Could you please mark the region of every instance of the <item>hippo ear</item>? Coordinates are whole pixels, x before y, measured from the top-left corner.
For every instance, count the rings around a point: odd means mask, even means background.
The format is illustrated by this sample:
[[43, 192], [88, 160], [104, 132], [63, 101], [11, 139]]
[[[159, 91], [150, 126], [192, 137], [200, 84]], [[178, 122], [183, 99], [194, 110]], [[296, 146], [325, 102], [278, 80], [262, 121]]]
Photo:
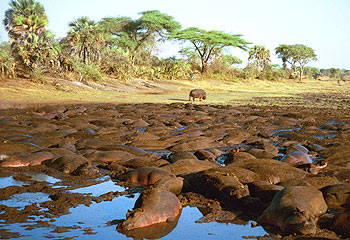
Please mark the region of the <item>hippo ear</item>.
[[304, 213], [305, 211], [300, 209], [299, 206], [298, 208], [297, 206], [295, 211], [299, 213]]

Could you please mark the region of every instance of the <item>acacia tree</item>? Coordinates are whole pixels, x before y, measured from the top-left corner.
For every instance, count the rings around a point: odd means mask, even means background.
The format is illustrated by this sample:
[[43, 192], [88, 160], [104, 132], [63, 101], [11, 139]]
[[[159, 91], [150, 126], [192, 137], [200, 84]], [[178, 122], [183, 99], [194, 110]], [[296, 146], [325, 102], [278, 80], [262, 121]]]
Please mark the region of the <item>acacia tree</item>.
[[35, 69], [41, 63], [45, 62], [47, 56], [52, 49], [52, 45], [54, 37], [53, 34], [45, 29], [48, 23], [47, 17], [43, 6], [34, 0], [13, 0], [9, 3], [10, 7], [5, 13], [5, 17], [3, 21], [4, 24], [9, 36], [11, 45], [11, 50], [14, 57], [23, 65], [31, 70]]
[[278, 54], [278, 57], [282, 59], [283, 64], [283, 68], [286, 69], [286, 63], [289, 63], [293, 72], [296, 72], [296, 70], [299, 70], [299, 81], [301, 81], [304, 70], [305, 65], [311, 61], [316, 60], [317, 60], [317, 56], [312, 48], [306, 46], [301, 44], [296, 44], [294, 45], [281, 45], [275, 49], [276, 54]]
[[157, 10], [151, 10], [139, 13], [142, 15], [139, 19], [133, 20], [129, 17], [105, 18], [100, 22], [100, 28], [107, 34], [108, 43], [112, 46], [120, 47], [131, 53], [133, 58], [139, 51], [144, 49], [156, 41], [161, 41], [166, 39], [170, 33], [181, 28], [181, 25], [170, 16]]
[[216, 52], [220, 52], [223, 48], [230, 47], [237, 47], [241, 49], [246, 51], [248, 49], [247, 45], [250, 44], [241, 38], [242, 35], [236, 35], [228, 34], [218, 31], [207, 31], [197, 28], [192, 27], [183, 30], [177, 31], [172, 34], [171, 38], [182, 41], [189, 41], [194, 45], [195, 51], [199, 54], [201, 61], [201, 73], [205, 72], [210, 62], [214, 57]]

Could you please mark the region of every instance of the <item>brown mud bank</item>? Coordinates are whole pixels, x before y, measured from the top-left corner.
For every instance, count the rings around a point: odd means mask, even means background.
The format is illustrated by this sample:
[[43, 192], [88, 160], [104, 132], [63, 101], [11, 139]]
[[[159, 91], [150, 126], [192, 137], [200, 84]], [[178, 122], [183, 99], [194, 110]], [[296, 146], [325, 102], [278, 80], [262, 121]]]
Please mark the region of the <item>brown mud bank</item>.
[[[187, 103], [158, 104], [145, 103], [141, 104], [84, 104], [56, 105], [17, 109], [1, 109], [0, 115], [0, 238], [54, 238], [88, 236], [108, 237], [159, 238], [170, 236], [182, 225], [189, 207], [198, 209], [201, 215], [196, 223], [230, 223], [220, 233], [229, 232], [228, 236], [204, 232], [202, 236], [193, 233], [203, 225], [197, 224], [185, 233], [189, 238], [218, 239], [234, 235], [229, 231], [237, 224], [251, 223], [259, 232], [252, 234], [247, 227], [239, 237], [302, 239], [306, 237], [337, 239], [349, 237], [350, 199], [350, 116], [347, 109], [339, 109], [265, 106], [198, 105]], [[77, 218], [63, 219], [78, 210]], [[83, 223], [92, 219], [97, 226], [90, 226]], [[91, 210], [95, 210], [84, 220], [83, 215]], [[175, 239], [184, 235], [180, 235], [172, 235]], [[127, 214], [127, 210], [135, 208]]]

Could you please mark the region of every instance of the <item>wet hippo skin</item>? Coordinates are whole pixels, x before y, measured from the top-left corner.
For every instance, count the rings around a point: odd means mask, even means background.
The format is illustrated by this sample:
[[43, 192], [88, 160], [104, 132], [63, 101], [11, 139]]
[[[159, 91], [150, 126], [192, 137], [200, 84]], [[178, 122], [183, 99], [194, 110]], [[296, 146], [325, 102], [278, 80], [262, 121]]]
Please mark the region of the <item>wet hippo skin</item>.
[[118, 177], [119, 179], [127, 182], [128, 183], [134, 183], [138, 184], [147, 185], [145, 186], [151, 185], [164, 178], [170, 177], [174, 177], [176, 176], [162, 169], [154, 167], [141, 167], [134, 170], [130, 171]]
[[144, 190], [139, 197], [135, 203], [134, 210], [127, 213], [127, 218], [121, 225], [117, 226], [123, 230], [129, 230], [148, 226], [154, 224], [169, 221], [175, 221], [181, 212], [182, 206], [175, 194], [169, 191], [165, 191], [157, 188], [151, 188], [153, 189]]
[[323, 197], [321, 192], [315, 188], [310, 186], [294, 186], [290, 187], [287, 187], [277, 193], [274, 197], [270, 205], [257, 220], [261, 224], [273, 225], [279, 228], [283, 232], [289, 234], [295, 233], [300, 234], [315, 234], [317, 230], [317, 217], [326, 212], [328, 208]]

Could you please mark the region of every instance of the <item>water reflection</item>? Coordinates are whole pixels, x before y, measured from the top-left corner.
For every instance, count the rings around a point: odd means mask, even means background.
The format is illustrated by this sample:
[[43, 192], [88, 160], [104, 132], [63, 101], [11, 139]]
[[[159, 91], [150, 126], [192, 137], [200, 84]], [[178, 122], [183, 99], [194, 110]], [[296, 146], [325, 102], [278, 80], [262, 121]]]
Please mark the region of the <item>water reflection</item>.
[[[205, 211], [201, 211], [194, 207], [187, 207], [183, 208], [182, 213], [176, 221], [157, 224], [127, 232], [121, 233], [117, 231], [115, 223], [121, 223], [126, 217], [126, 213], [133, 208], [134, 204], [140, 193], [136, 189], [133, 193], [116, 197], [109, 201], [93, 202], [88, 206], [82, 204], [70, 209], [68, 214], [52, 218], [46, 218], [45, 215], [33, 216], [29, 222], [25, 224], [14, 223], [12, 224], [6, 224], [0, 221], [0, 229], [8, 229], [7, 234], [14, 234], [22, 239], [35, 239], [52, 238], [59, 239], [64, 238], [95, 239], [128, 239], [132, 238], [137, 239], [179, 239], [183, 238], [190, 239], [238, 239], [246, 235], [253, 236], [251, 235], [261, 236], [267, 233], [260, 227], [253, 228], [248, 224], [244, 225], [213, 222], [207, 223], [196, 222], [202, 218]], [[89, 194], [93, 196], [98, 196], [113, 191], [123, 192], [125, 188], [117, 185], [108, 177], [99, 179], [102, 181], [90, 186], [77, 188], [77, 189], [67, 191], [76, 193]], [[23, 208], [28, 205], [51, 200], [46, 193], [37, 192], [31, 193], [14, 194], [11, 199], [2, 201], [0, 203], [10, 207], [14, 207]], [[26, 173], [36, 181], [45, 181], [51, 184], [56, 183], [61, 180], [44, 174]], [[21, 185], [25, 182], [15, 180], [12, 176], [0, 179], [0, 186], [4, 187]], [[41, 207], [40, 212], [44, 213], [48, 210]], [[56, 229], [62, 229], [65, 231], [56, 231]]]
[[125, 191], [125, 188], [115, 184], [111, 179], [108, 179], [107, 181], [93, 185], [85, 187], [79, 188], [72, 190], [68, 191], [74, 193], [90, 194], [92, 196], [98, 197], [99, 196], [105, 193], [107, 193], [113, 191], [117, 191], [121, 192]]
[[128, 237], [132, 237], [134, 239], [145, 239], [143, 238], [150, 239], [159, 239], [169, 234], [177, 226], [181, 213], [180, 213], [177, 218], [173, 221], [166, 222], [155, 224], [148, 226], [140, 228], [133, 229], [128, 231], [120, 231], [117, 226], [117, 231], [119, 231]]
[[0, 205], [5, 205], [8, 207], [17, 207], [22, 208], [29, 205], [36, 203], [38, 203], [51, 200], [50, 199], [49, 196], [49, 194], [40, 192], [32, 193], [27, 192], [25, 193], [11, 195], [13, 196], [8, 200], [4, 200], [0, 201]]
[[[12, 176], [8, 176], [10, 177], [6, 177], [0, 178], [0, 188], [5, 188], [11, 186], [23, 186], [30, 183], [29, 181], [17, 180]], [[43, 181], [53, 184], [60, 182], [61, 180], [58, 179], [41, 173], [25, 173], [25, 175], [30, 176], [32, 181]]]

